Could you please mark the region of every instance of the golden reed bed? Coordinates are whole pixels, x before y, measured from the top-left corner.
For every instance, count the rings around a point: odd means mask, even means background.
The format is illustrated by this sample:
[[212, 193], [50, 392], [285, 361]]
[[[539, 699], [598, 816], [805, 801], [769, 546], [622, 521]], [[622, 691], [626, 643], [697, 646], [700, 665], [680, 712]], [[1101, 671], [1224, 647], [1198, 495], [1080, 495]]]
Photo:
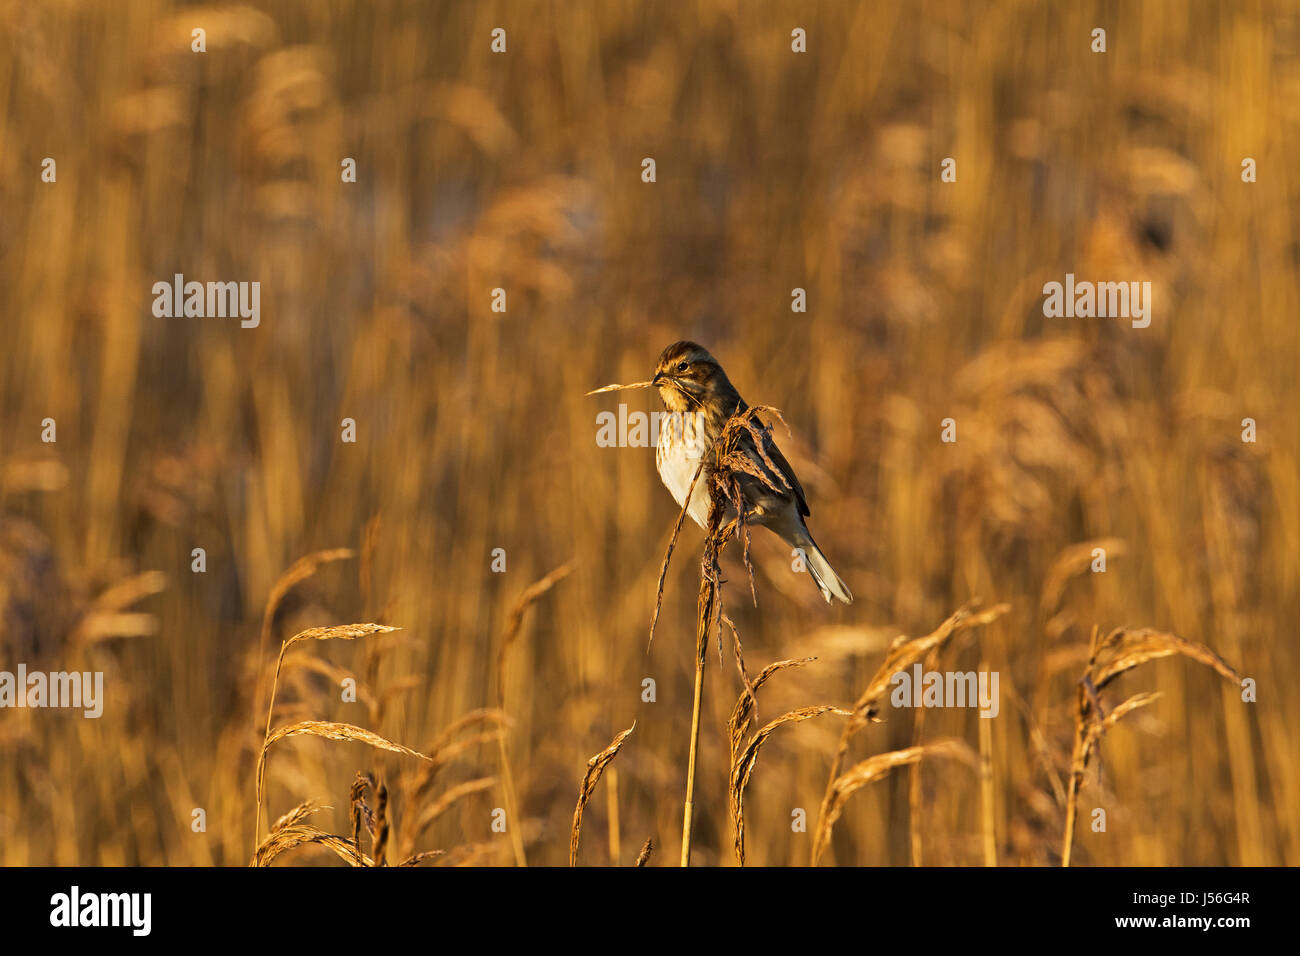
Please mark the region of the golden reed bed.
[[[105, 711], [97, 720], [26, 708], [0, 711], [0, 864], [677, 865], [691, 755], [693, 865], [1163, 865], [1300, 863], [1300, 670], [1298, 342], [1300, 23], [1295, 4], [744, 3], [271, 2], [213, 6], [0, 2], [0, 315], [0, 665], [104, 673]], [[604, 382], [644, 382], [662, 345], [685, 337], [706, 343], [748, 398], [781, 409], [818, 536], [857, 600], [828, 609], [766, 532], [727, 547], [683, 526], [665, 567], [677, 509], [657, 478], [653, 449], [597, 446], [599, 412], [659, 410], [652, 390], [585, 394]], [[891, 707], [889, 676], [918, 663], [926, 670], [999, 672], [1001, 712]], [[1044, 314], [1042, 289], [1065, 278], [1151, 282], [1150, 324]], [[153, 315], [151, 287], [175, 276], [260, 283], [259, 321]], [[207, 29], [207, 52], [190, 51], [196, 20]], [[1243, 704], [1238, 677], [1257, 683], [1257, 702]], [[1107, 53], [1089, 49], [1097, 25], [1108, 28]]]

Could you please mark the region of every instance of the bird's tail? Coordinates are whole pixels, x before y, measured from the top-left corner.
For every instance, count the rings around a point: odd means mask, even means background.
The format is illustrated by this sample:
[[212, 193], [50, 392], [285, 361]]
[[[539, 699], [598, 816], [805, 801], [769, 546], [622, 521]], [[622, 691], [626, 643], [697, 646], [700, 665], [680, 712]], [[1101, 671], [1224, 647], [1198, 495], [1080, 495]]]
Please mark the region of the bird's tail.
[[834, 570], [827, 559], [805, 527], [796, 532], [794, 545], [802, 549], [804, 553], [808, 570], [812, 576], [827, 603], [831, 603], [833, 597], [846, 604], [852, 604], [853, 595], [847, 586]]

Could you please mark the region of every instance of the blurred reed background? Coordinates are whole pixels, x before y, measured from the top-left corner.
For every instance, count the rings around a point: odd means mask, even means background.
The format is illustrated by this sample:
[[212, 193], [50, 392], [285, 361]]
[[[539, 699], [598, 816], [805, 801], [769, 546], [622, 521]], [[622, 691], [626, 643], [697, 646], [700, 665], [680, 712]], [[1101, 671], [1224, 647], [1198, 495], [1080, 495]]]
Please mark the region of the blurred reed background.
[[[423, 752], [459, 733], [431, 794], [472, 783], [398, 850], [457, 848], [448, 862], [562, 864], [584, 763], [637, 721], [585, 810], [581, 862], [628, 865], [653, 836], [652, 865], [675, 864], [685, 772], [700, 532], [683, 530], [654, 647], [645, 652], [657, 576], [676, 510], [646, 449], [596, 447], [597, 412], [659, 408], [649, 391], [583, 397], [594, 386], [646, 379], [665, 344], [694, 337], [716, 354], [748, 401], [779, 406], [795, 434], [781, 440], [809, 492], [812, 531], [858, 600], [829, 609], [767, 532], [756, 533], [758, 609], [730, 548], [728, 600], [752, 672], [777, 659], [817, 655], [816, 663], [775, 676], [760, 695], [760, 722], [796, 705], [853, 703], [897, 634], [925, 635], [973, 596], [1011, 611], [945, 648], [937, 667], [999, 671], [1003, 706], [988, 728], [994, 846], [999, 864], [1059, 863], [1076, 694], [1094, 627], [1151, 626], [1206, 644], [1260, 685], [1257, 705], [1201, 664], [1175, 657], [1126, 674], [1123, 689], [1164, 695], [1107, 734], [1082, 791], [1075, 864], [1300, 864], [1300, 647], [1298, 435], [1300, 10], [1295, 2], [1187, 3], [371, 2], [290, 0], [241, 6], [0, 0], [0, 669], [103, 670], [108, 698], [100, 720], [32, 709], [0, 711], [0, 862], [7, 864], [246, 864], [253, 851], [254, 764], [265, 720], [265, 681], [281, 639], [307, 626], [378, 620], [402, 632], [311, 646], [282, 677], [276, 718], [354, 722]], [[978, 776], [936, 760], [866, 788], [850, 800], [822, 864], [980, 863], [988, 858]], [[831, 714], [777, 730], [765, 746], [744, 804], [750, 864], [807, 864], [812, 834], [791, 832], [794, 807], [815, 819], [843, 721]], [[323, 829], [348, 834], [347, 792], [358, 769], [389, 781], [399, 822], [411, 758], [300, 736], [277, 744], [268, 761], [267, 814], [317, 798]], [[695, 862], [730, 864], [725, 720], [741, 688], [734, 666], [710, 654], [696, 814]], [[1081, 279], [1153, 282], [1153, 323], [1043, 318], [1041, 287], [1069, 271]], [[178, 272], [198, 281], [261, 281], [261, 327], [245, 331], [234, 319], [154, 318], [151, 285]], [[497, 740], [453, 721], [498, 705], [506, 712], [509, 771], [517, 803], [506, 834], [491, 832], [491, 810], [509, 803]], [[574, 571], [533, 604], [497, 672], [510, 610], [528, 584], [573, 559]], [[886, 708], [853, 758], [912, 743], [915, 712]], [[350, 547], [290, 590], [261, 634], [272, 586], [299, 557]], [[928, 712], [921, 737], [979, 738], [973, 710]], [[1106, 574], [1088, 573], [1092, 541], [1109, 548]], [[362, 682], [361, 703], [339, 700], [344, 673]], [[957, 158], [958, 183], [939, 183], [942, 158]], [[358, 183], [340, 183], [341, 158], [357, 159]], [[1240, 181], [1244, 156], [1258, 160], [1259, 183]], [[1107, 28], [1108, 53], [1089, 52], [1095, 26]], [[807, 289], [808, 313], [790, 312], [792, 288]], [[809, 53], [791, 53], [792, 28], [807, 30]], [[492, 28], [507, 29], [507, 54], [490, 52]], [[489, 573], [492, 548], [506, 549], [507, 573]], [[358, 443], [340, 443], [342, 418], [356, 419]], [[1092, 807], [1107, 808], [1107, 833], [1089, 829]], [[208, 53], [190, 52], [192, 28], [206, 29]], [[39, 181], [45, 156], [57, 159], [57, 184]], [[957, 444], [938, 440], [945, 417], [958, 421]], [[1259, 443], [1240, 441], [1244, 417], [1258, 421]], [[657, 183], [640, 181], [642, 157], [657, 160]], [[42, 419], [57, 420], [57, 444], [40, 442]], [[190, 572], [194, 547], [207, 549], [207, 573]], [[309, 846], [296, 863], [339, 863]], [[508, 291], [505, 314], [490, 311], [494, 287]], [[641, 702], [643, 678], [657, 681], [657, 703]]]

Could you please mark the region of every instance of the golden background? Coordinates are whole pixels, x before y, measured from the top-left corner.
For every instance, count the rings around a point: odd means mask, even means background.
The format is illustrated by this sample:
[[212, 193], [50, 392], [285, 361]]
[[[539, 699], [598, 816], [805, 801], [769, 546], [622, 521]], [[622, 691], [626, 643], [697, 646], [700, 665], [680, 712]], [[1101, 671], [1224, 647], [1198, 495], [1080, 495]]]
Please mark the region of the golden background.
[[[811, 530], [858, 600], [828, 609], [770, 534], [756, 532], [757, 610], [732, 547], [726, 595], [752, 674], [772, 660], [817, 655], [817, 662], [775, 675], [760, 694], [760, 722], [807, 704], [852, 705], [897, 634], [925, 635], [973, 597], [1011, 610], [944, 647], [940, 670], [997, 669], [1003, 703], [983, 742], [974, 711], [929, 711], [921, 738], [962, 737], [988, 761], [988, 778], [945, 760], [902, 769], [851, 797], [823, 864], [985, 863], [1036, 864], [1059, 863], [1076, 699], [1094, 628], [1153, 627], [1207, 645], [1259, 685], [1256, 705], [1207, 667], [1180, 656], [1135, 668], [1102, 698], [1164, 692], [1107, 733], [1083, 783], [1075, 864], [1300, 864], [1298, 287], [1300, 187], [1300, 11], [1295, 3], [310, 2], [237, 5], [0, 1], [0, 669], [103, 670], [108, 701], [98, 721], [51, 710], [0, 711], [0, 862], [11, 864], [246, 864], [254, 848], [254, 773], [277, 646], [304, 627], [378, 620], [401, 632], [294, 647], [286, 656], [274, 721], [344, 720], [427, 754], [457, 739], [432, 777], [417, 758], [300, 735], [270, 749], [263, 825], [308, 798], [332, 805], [311, 818], [325, 831], [349, 834], [348, 790], [358, 769], [388, 782], [394, 858], [444, 848], [441, 863], [562, 864], [585, 761], [637, 721], [585, 810], [580, 862], [629, 865], [650, 836], [653, 866], [677, 862], [690, 714], [699, 529], [682, 530], [653, 647], [645, 651], [660, 565], [677, 510], [655, 473], [653, 450], [597, 448], [596, 414], [661, 407], [645, 390], [585, 397], [597, 385], [645, 380], [664, 345], [693, 337], [717, 355], [746, 400], [780, 407], [794, 434], [779, 438], [809, 494]], [[813, 834], [791, 832], [794, 807], [815, 822], [843, 721], [832, 713], [778, 729], [764, 745], [745, 802], [749, 864], [807, 864]], [[725, 722], [741, 688], [729, 652], [709, 651], [694, 862], [732, 864]], [[1042, 316], [1043, 283], [1077, 279], [1153, 282], [1152, 324]], [[152, 316], [152, 284], [179, 272], [196, 281], [261, 281], [261, 322]], [[851, 760], [912, 744], [914, 711], [887, 710], [855, 739]], [[572, 560], [574, 569], [529, 608], [497, 674], [511, 609], [528, 584]], [[284, 593], [275, 584], [305, 554], [348, 547]], [[338, 864], [328, 849], [306, 845], [279, 862]], [[1087, 572], [1094, 541], [1109, 549], [1106, 574]], [[344, 704], [338, 681], [353, 674], [362, 700]], [[507, 834], [492, 832], [492, 810], [509, 805]], [[340, 183], [342, 158], [357, 159], [358, 183]], [[939, 182], [942, 158], [957, 159], [958, 182]], [[807, 289], [808, 313], [791, 313], [792, 288]], [[492, 28], [507, 29], [507, 53], [490, 52]], [[506, 549], [507, 573], [489, 572], [492, 548]], [[792, 28], [807, 30], [808, 53], [791, 53]], [[358, 442], [340, 442], [341, 419], [356, 419]], [[207, 30], [207, 53], [190, 52], [192, 28]], [[946, 417], [959, 423], [955, 445], [938, 440]], [[42, 158], [57, 160], [57, 183], [40, 181]], [[1241, 182], [1245, 156], [1258, 161], [1258, 183]], [[1107, 832], [1091, 832], [1092, 808], [1107, 809]], [[1096, 26], [1107, 29], [1107, 53], [1089, 51]], [[657, 182], [641, 182], [642, 158], [657, 160]], [[190, 572], [195, 547], [207, 550], [207, 573]], [[1258, 422], [1258, 443], [1241, 442], [1245, 417]], [[57, 421], [57, 444], [41, 443], [44, 418]]]

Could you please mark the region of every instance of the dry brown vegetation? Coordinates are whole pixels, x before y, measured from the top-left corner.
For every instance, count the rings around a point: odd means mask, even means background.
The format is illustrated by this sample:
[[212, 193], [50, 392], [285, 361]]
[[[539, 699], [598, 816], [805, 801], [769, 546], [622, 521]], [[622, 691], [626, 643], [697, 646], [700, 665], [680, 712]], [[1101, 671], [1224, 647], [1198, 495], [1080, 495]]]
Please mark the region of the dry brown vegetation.
[[[653, 449], [597, 447], [597, 411], [658, 409], [652, 390], [585, 394], [603, 382], [643, 382], [666, 343], [693, 337], [717, 355], [746, 399], [779, 407], [793, 434], [777, 436], [809, 496], [811, 530], [857, 599], [830, 608], [765, 530], [719, 556], [711, 637], [769, 668], [707, 667], [701, 697], [691, 862], [704, 865], [989, 864], [1300, 864], [1300, 507], [1300, 282], [1300, 10], [1293, 1], [1046, 4], [781, 2], [257, 2], [224, 6], [0, 0], [0, 315], [0, 669], [102, 670], [107, 698], [101, 719], [30, 709], [0, 710], [0, 864], [551, 865], [592, 865], [676, 865], [690, 737], [703, 535], [688, 522], [659, 581], [677, 509], [655, 473]], [[928, 669], [1000, 672], [1001, 714], [890, 708], [888, 676], [918, 662]], [[1041, 287], [1069, 271], [1086, 280], [1152, 281], [1152, 325], [1043, 317]], [[199, 281], [261, 281], [261, 324], [152, 316], [152, 284], [179, 272]], [[583, 766], [618, 736], [621, 747], [583, 781]], [[1107, 26], [1109, 53], [1088, 52], [1089, 30]], [[1237, 675], [1258, 681], [1258, 703], [1242, 704]], [[489, 53], [494, 26], [508, 28], [508, 54]], [[808, 30], [809, 54], [789, 52], [794, 25]], [[207, 54], [189, 52], [192, 27], [207, 27]], [[358, 183], [339, 182], [341, 158], [357, 159]], [[938, 182], [942, 158], [957, 158], [958, 182]], [[807, 289], [808, 313], [790, 312], [792, 288]], [[39, 181], [45, 156], [57, 158], [58, 183]], [[644, 156], [657, 158], [657, 183], [640, 182]], [[1244, 156], [1258, 161], [1259, 182], [1240, 181]], [[342, 418], [356, 419], [358, 442], [340, 442]], [[57, 444], [41, 443], [43, 419], [57, 420]]]

